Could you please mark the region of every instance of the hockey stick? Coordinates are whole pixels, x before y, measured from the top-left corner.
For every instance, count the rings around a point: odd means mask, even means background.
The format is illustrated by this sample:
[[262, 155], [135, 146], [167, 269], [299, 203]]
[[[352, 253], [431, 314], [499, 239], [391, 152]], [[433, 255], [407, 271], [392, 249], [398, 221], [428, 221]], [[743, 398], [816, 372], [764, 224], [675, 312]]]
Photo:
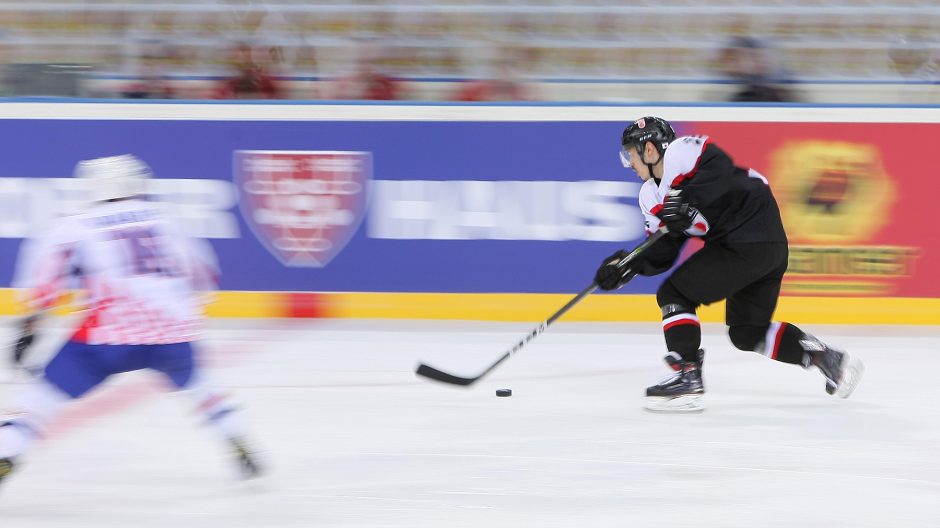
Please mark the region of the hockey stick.
[[[468, 386], [478, 381], [487, 375], [512, 356], [532, 340], [543, 333], [549, 326], [584, 298], [595, 291], [598, 287], [597, 283], [592, 283], [570, 300], [566, 304], [526, 335], [496, 361], [475, 377], [460, 377], [442, 371], [423, 363], [419, 364], [415, 374], [440, 382], [461, 386]], [[617, 267], [623, 267], [667, 233], [667, 229], [663, 227], [655, 232], [620, 261]]]

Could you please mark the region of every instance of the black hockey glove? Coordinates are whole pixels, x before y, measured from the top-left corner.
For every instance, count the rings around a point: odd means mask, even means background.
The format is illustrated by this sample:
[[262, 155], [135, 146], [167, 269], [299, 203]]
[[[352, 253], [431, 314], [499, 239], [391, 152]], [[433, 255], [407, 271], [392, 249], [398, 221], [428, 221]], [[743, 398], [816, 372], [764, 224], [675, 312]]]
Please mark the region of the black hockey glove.
[[34, 328], [37, 319], [36, 315], [26, 317], [20, 321], [19, 326], [20, 333], [13, 347], [13, 353], [12, 358], [14, 366], [21, 366], [26, 353], [33, 343], [35, 339]]
[[638, 274], [629, 267], [633, 262], [627, 264], [628, 267], [621, 267], [617, 264], [630, 253], [620, 250], [603, 261], [602, 265], [598, 269], [595, 276], [595, 283], [602, 289], [608, 291], [618, 289], [635, 277]]
[[668, 229], [671, 236], [685, 236], [684, 232], [692, 226], [693, 219], [698, 212], [698, 210], [690, 205], [685, 199], [681, 191], [677, 190], [672, 190], [664, 201], [662, 209], [657, 214]]

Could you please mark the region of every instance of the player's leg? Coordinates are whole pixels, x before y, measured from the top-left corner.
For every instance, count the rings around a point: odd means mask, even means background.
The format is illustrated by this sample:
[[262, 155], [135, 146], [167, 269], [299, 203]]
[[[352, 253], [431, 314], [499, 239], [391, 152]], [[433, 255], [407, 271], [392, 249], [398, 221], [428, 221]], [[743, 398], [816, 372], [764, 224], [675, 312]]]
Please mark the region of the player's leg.
[[763, 325], [751, 324], [732, 324], [729, 329], [729, 335], [733, 344], [739, 349], [758, 352], [774, 360], [801, 366], [805, 368], [817, 367], [826, 379], [825, 392], [846, 398], [853, 392], [864, 372], [864, 366], [859, 359], [841, 350], [834, 348], [790, 323], [774, 321]]
[[[727, 246], [719, 244], [707, 244], [674, 271], [672, 275], [663, 282], [657, 293], [657, 301], [662, 311], [664, 335], [668, 350], [675, 352], [685, 361], [696, 361], [701, 340], [700, 324], [696, 314], [697, 306], [710, 304], [727, 298], [766, 275], [773, 269], [774, 261], [759, 250], [745, 251], [737, 246]], [[747, 244], [745, 248], [753, 245]]]
[[44, 379], [34, 380], [15, 398], [0, 417], [0, 482], [11, 473], [15, 464], [43, 434], [49, 424], [60, 414], [62, 409], [72, 398]]
[[212, 426], [233, 449], [241, 473], [248, 478], [261, 474], [255, 455], [247, 442], [247, 427], [242, 414], [230, 397], [218, 390], [205, 380], [202, 370], [196, 367], [192, 342], [150, 346], [150, 367], [165, 374], [178, 390], [184, 391], [206, 418], [206, 422]]
[[799, 365], [805, 368], [816, 366], [826, 378], [826, 391], [844, 398], [849, 396], [859, 381], [864, 369], [860, 361], [846, 353], [829, 346], [790, 323], [772, 321], [787, 263], [787, 248], [782, 245], [770, 245], [760, 252], [766, 255], [774, 255], [778, 262], [778, 266], [765, 277], [729, 296], [726, 306], [726, 321], [729, 326], [729, 336], [734, 346], [741, 350], [758, 352], [776, 361]]
[[663, 399], [678, 396], [699, 396], [704, 393], [704, 383], [702, 379], [702, 365], [705, 353], [701, 350], [701, 331], [696, 312], [698, 306], [715, 302], [726, 298], [768, 272], [771, 265], [771, 260], [758, 258], [756, 262], [751, 254], [740, 251], [735, 247], [713, 243], [707, 244], [676, 269], [672, 275], [661, 285], [657, 293], [657, 301], [662, 311], [664, 336], [668, 350], [667, 361], [676, 371], [675, 375], [647, 389], [648, 402], [658, 403]]
[[719, 248], [706, 246], [677, 268], [675, 272], [662, 283], [657, 291], [657, 302], [661, 310], [663, 334], [667, 350], [666, 362], [675, 373], [646, 389], [646, 408], [653, 411], [668, 412], [694, 412], [703, 410], [700, 400], [705, 391], [702, 373], [704, 353], [701, 349], [701, 327], [696, 311], [699, 306], [722, 298], [723, 290], [710, 288], [715, 284], [705, 275], [712, 274], [711, 270], [720, 268], [722, 257]]
[[668, 278], [657, 291], [657, 299], [662, 311], [664, 336], [667, 349], [666, 362], [675, 373], [646, 389], [646, 408], [653, 411], [670, 412], [693, 412], [702, 410], [699, 400], [705, 391], [702, 375], [703, 352], [699, 349], [701, 342], [701, 328], [695, 312], [697, 304], [678, 291]]
[[755, 246], [754, 253], [771, 254], [776, 263], [766, 274], [728, 297], [726, 305], [726, 321], [731, 342], [737, 349], [758, 352], [774, 360], [792, 364], [803, 364], [804, 354], [800, 346], [795, 346], [802, 334], [798, 329], [786, 323], [771, 321], [777, 304], [783, 278], [787, 265], [787, 248], [782, 244], [764, 244]]
[[11, 472], [15, 461], [22, 455], [40, 438], [47, 427], [61, 412], [67, 403], [81, 396], [99, 384], [110, 375], [107, 367], [101, 364], [94, 346], [69, 340], [55, 355], [45, 368], [43, 376], [35, 380], [16, 397], [6, 413], [0, 417], [0, 479]]
[[657, 302], [661, 310], [663, 334], [667, 350], [674, 360], [685, 362], [696, 362], [699, 358], [699, 351], [701, 343], [701, 327], [696, 311], [700, 303], [690, 298], [681, 292], [670, 277], [662, 283], [657, 291]]

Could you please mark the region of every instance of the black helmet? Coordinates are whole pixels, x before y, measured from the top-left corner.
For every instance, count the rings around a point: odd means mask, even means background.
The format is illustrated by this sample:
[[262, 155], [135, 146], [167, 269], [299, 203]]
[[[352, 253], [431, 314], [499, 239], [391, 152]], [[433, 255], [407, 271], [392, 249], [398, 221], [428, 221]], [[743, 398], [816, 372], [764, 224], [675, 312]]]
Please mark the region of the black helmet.
[[676, 133], [670, 124], [662, 118], [649, 116], [637, 120], [624, 129], [622, 136], [622, 146], [625, 150], [637, 145], [642, 152], [642, 147], [648, 141], [652, 141], [661, 155], [672, 141], [676, 139]]

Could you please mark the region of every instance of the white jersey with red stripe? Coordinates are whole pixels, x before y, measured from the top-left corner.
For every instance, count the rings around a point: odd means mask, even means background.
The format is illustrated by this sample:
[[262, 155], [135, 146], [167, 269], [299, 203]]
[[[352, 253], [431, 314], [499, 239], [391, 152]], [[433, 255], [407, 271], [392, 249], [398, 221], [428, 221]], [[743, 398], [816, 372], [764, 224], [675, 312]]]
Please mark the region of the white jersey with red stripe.
[[96, 344], [151, 344], [185, 342], [196, 339], [203, 317], [203, 291], [215, 288], [219, 270], [215, 254], [206, 241], [191, 238], [162, 213], [159, 205], [134, 199], [97, 204], [83, 214], [58, 219], [51, 228], [25, 241], [19, 256], [14, 286], [22, 289], [27, 304], [34, 310], [49, 308], [69, 289], [77, 289], [76, 303], [83, 311], [83, 321], [72, 340]]
[[710, 139], [706, 136], [696, 135], [698, 136], [683, 136], [676, 139], [670, 144], [664, 154], [663, 167], [663, 174], [659, 186], [665, 194], [670, 189], [677, 188], [684, 180], [693, 176], [701, 160], [703, 152]]
[[663, 198], [660, 194], [659, 188], [657, 183], [654, 179], [650, 178], [641, 185], [638, 198], [639, 205], [644, 217], [645, 227], [647, 236], [658, 229], [662, 224], [661, 220], [654, 214], [662, 208]]
[[[662, 207], [665, 198], [669, 192], [694, 173], [708, 140], [707, 136], [684, 136], [676, 139], [669, 145], [664, 154], [663, 165], [664, 172], [659, 182], [651, 178], [642, 184], [639, 196], [639, 203], [645, 219], [646, 230], [648, 235], [659, 228], [663, 224], [656, 215]], [[709, 228], [708, 220], [699, 212], [693, 219], [693, 225], [685, 232], [690, 236], [702, 236], [708, 232]]]

